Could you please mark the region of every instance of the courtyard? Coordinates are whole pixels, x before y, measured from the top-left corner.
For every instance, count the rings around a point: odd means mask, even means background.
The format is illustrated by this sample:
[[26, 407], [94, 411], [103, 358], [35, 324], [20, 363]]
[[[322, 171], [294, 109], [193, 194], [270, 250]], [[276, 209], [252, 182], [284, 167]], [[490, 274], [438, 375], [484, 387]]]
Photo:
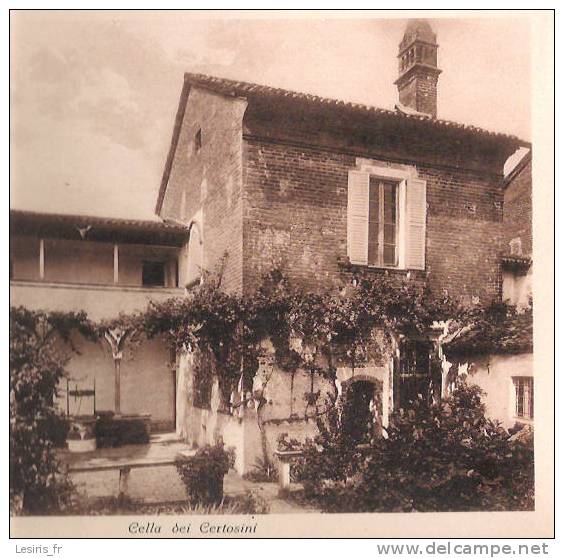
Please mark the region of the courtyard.
[[[172, 461], [179, 456], [191, 456], [196, 451], [185, 444], [175, 433], [153, 434], [148, 444], [130, 445], [114, 448], [104, 448], [85, 453], [71, 453], [65, 450], [60, 453], [62, 467], [68, 468], [70, 478], [77, 492], [77, 503], [80, 509], [90, 512], [109, 502], [116, 502], [120, 485], [120, 466], [131, 465], [131, 470], [127, 483], [127, 505], [123, 507], [124, 512], [134, 510], [162, 513], [175, 513], [188, 503], [185, 488]], [[224, 495], [227, 500], [240, 498], [252, 493], [267, 504], [269, 513], [306, 513], [318, 511], [313, 507], [296, 503], [295, 499], [278, 496], [278, 484], [273, 482], [253, 482], [244, 479], [232, 470], [224, 477]], [[293, 485], [293, 491], [300, 490], [300, 485]], [[118, 506], [115, 513], [120, 513]]]

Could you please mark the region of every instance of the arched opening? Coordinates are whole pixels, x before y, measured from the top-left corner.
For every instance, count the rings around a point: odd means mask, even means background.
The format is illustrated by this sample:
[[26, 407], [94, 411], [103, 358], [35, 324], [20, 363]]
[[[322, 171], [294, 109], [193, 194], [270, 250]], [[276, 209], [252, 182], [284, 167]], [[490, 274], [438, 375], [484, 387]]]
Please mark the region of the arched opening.
[[353, 439], [358, 444], [367, 443], [375, 432], [379, 427], [378, 423], [381, 416], [381, 388], [376, 382], [362, 379], [349, 382], [344, 392], [342, 425], [345, 433]]

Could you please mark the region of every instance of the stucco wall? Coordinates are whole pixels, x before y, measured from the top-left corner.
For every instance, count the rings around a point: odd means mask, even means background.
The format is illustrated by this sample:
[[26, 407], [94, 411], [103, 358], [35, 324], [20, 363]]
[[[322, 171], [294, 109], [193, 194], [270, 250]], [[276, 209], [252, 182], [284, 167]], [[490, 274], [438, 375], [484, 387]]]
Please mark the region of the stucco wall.
[[35, 280], [39, 279], [39, 238], [28, 236], [11, 236], [10, 241], [10, 261], [12, 269], [12, 277], [17, 279], [26, 280]]
[[[532, 353], [513, 355], [494, 355], [487, 357], [483, 357], [472, 360], [474, 366], [470, 369], [469, 380], [483, 389], [485, 393], [482, 399], [485, 404], [487, 414], [490, 418], [499, 420], [507, 428], [513, 427], [516, 422], [513, 393], [513, 377], [520, 376], [534, 376], [533, 357]], [[525, 422], [522, 418], [518, 422]]]
[[109, 243], [53, 239], [44, 239], [45, 280], [52, 282], [64, 282], [88, 284], [113, 284], [113, 264], [114, 260], [113, 251], [113, 244]]
[[120, 312], [127, 313], [145, 309], [150, 300], [161, 301], [172, 296], [180, 296], [185, 292], [181, 289], [152, 288], [108, 286], [74, 285], [40, 282], [10, 281], [10, 304], [14, 306], [22, 305], [30, 309], [43, 310], [77, 311], [84, 310], [92, 320], [115, 318]]
[[[125, 350], [121, 366], [121, 412], [125, 414], [134, 413], [150, 413], [152, 422], [162, 427], [173, 428], [175, 411], [174, 405], [175, 395], [174, 373], [169, 365], [169, 352], [164, 342], [155, 339]], [[79, 354], [71, 353], [71, 357], [66, 367], [70, 378], [70, 389], [91, 389], [96, 386], [96, 411], [115, 411], [115, 373], [114, 362], [109, 348], [105, 341], [93, 342], [86, 340], [76, 333], [73, 337], [73, 342]], [[85, 397], [81, 399], [70, 396], [69, 401], [69, 410], [71, 414], [89, 414], [93, 412], [93, 399]], [[66, 413], [66, 380], [63, 380], [60, 387], [59, 403]]]
[[[44, 282], [59, 282], [79, 284], [102, 285], [114, 285], [114, 243], [64, 239], [44, 238]], [[126, 286], [142, 286], [142, 261], [159, 261], [165, 263], [165, 287], [176, 287], [176, 265], [181, 249], [174, 247], [119, 243], [118, 284]], [[40, 280], [39, 237], [15, 235], [11, 238], [10, 258], [12, 266], [12, 278], [16, 280]]]
[[[274, 459], [279, 437], [282, 433], [303, 443], [306, 438], [312, 438], [317, 434], [316, 411], [324, 409], [328, 394], [335, 395], [336, 385], [316, 374], [312, 377], [308, 372], [299, 369], [294, 375], [279, 368], [270, 354], [260, 359], [260, 364], [252, 386], [244, 393], [247, 398], [252, 391], [254, 397], [249, 404], [237, 407], [229, 414], [218, 410], [217, 382], [212, 388], [210, 409], [194, 408], [193, 375], [195, 356], [189, 353], [179, 355], [177, 405], [177, 431], [187, 442], [198, 446], [215, 443], [220, 437], [225, 444], [236, 449], [236, 468], [239, 473], [245, 473], [253, 469], [259, 459], [263, 461], [265, 453], [270, 460]], [[386, 392], [388, 397], [382, 397], [382, 404], [379, 411], [382, 416], [389, 411], [391, 392], [389, 379], [390, 369], [386, 366], [374, 366], [352, 369], [343, 367], [337, 370], [337, 378], [343, 394], [347, 385], [357, 380], [373, 382], [379, 393]], [[316, 402], [307, 403], [306, 394], [319, 392]], [[258, 410], [256, 403], [259, 399], [264, 402]]]
[[150, 413], [153, 422], [165, 423], [169, 428], [173, 428], [175, 412], [174, 404], [175, 398], [175, 374], [170, 365], [170, 352], [164, 341], [153, 339], [145, 342], [138, 347], [134, 347], [130, 355], [126, 354], [121, 366], [121, 397], [123, 413]]

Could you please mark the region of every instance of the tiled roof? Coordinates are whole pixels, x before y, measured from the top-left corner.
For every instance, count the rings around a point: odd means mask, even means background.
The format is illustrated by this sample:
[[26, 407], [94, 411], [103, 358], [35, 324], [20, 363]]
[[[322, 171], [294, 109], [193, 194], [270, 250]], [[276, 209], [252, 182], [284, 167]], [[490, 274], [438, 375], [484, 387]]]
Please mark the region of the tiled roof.
[[457, 337], [452, 341], [445, 344], [444, 349], [447, 355], [507, 354], [515, 354], [533, 352], [533, 318], [531, 308], [521, 312], [510, 312], [502, 322], [496, 326], [484, 327], [485, 326], [468, 327], [463, 334]]
[[506, 138], [525, 144], [527, 143], [515, 136], [487, 130], [479, 127], [463, 124], [448, 120], [436, 119], [420, 114], [408, 114], [403, 112], [357, 103], [325, 97], [253, 83], [231, 80], [202, 74], [186, 73], [185, 80], [188, 84], [205, 88], [225, 95], [238, 97], [263, 96], [291, 99], [308, 104], [331, 107], [344, 107], [361, 113], [382, 115], [400, 119], [405, 119], [423, 121], [429, 123], [438, 128], [455, 128], [493, 137]]
[[503, 269], [512, 269], [525, 271], [529, 269], [532, 264], [532, 260], [530, 256], [501, 255], [501, 262]]
[[301, 104], [306, 107], [326, 108], [332, 110], [343, 110], [370, 118], [385, 118], [398, 123], [407, 122], [422, 126], [422, 132], [432, 129], [439, 131], [453, 130], [474, 135], [479, 137], [515, 143], [515, 148], [521, 146], [530, 147], [530, 143], [524, 141], [513, 135], [490, 131], [476, 126], [462, 124], [452, 121], [433, 118], [416, 112], [386, 109], [364, 104], [324, 97], [312, 94], [241, 81], [237, 81], [203, 74], [185, 73], [184, 78], [184, 84], [180, 98], [176, 116], [171, 144], [167, 158], [156, 205], [156, 214], [160, 213], [179, 137], [189, 91], [192, 86], [206, 89], [227, 96], [254, 99], [288, 100]]
[[99, 227], [110, 230], [147, 231], [163, 232], [174, 234], [187, 234], [187, 229], [179, 225], [168, 223], [161, 221], [126, 219], [96, 216], [64, 214], [47, 213], [19, 210], [10, 210], [10, 222], [16, 225], [20, 223], [32, 223], [46, 225], [62, 225]]

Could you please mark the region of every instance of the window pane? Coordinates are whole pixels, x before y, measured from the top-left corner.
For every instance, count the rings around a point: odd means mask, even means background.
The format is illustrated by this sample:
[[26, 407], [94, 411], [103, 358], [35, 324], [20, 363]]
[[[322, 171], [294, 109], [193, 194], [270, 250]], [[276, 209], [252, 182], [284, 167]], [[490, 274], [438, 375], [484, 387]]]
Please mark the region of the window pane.
[[368, 220], [371, 221], [378, 222], [379, 215], [378, 214], [378, 200], [374, 201], [369, 201], [368, 204]]
[[369, 192], [369, 212], [368, 235], [368, 265], [379, 265], [379, 232], [380, 228], [379, 219], [379, 183], [371, 178]]
[[396, 222], [396, 185], [392, 183], [383, 183], [384, 191], [384, 222], [392, 224]]
[[395, 245], [396, 231], [396, 226], [392, 224], [385, 224], [384, 227], [384, 243], [387, 244]]
[[378, 265], [378, 243], [376, 242], [369, 242], [368, 245], [368, 264], [371, 265]]
[[369, 198], [369, 220], [379, 221], [379, 183], [372, 178], [370, 179]]
[[395, 253], [396, 255], [395, 245], [384, 245], [384, 265], [388, 265], [393, 266], [397, 265], [396, 260], [396, 258]]
[[519, 418], [523, 416], [523, 385], [522, 381], [519, 377], [516, 381], [516, 414]]

